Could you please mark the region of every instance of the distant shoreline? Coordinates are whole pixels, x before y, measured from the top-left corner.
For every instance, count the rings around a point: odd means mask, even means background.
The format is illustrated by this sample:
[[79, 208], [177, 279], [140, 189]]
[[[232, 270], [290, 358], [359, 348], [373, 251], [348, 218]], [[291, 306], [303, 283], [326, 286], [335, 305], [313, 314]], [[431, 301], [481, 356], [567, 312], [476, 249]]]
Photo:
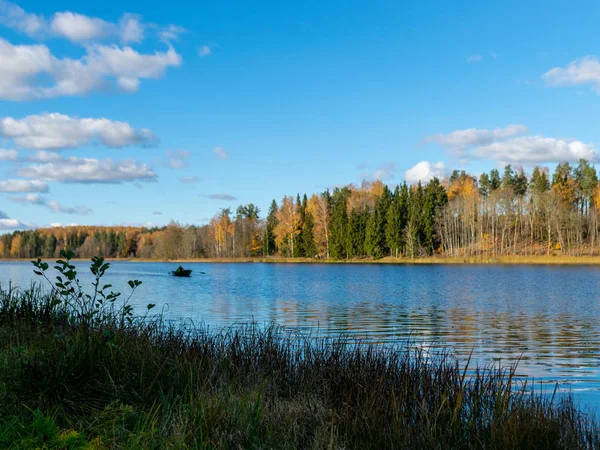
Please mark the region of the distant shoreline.
[[[104, 258], [108, 261], [116, 261], [150, 263], [209, 263], [213, 264], [226, 263], [261, 263], [284, 264], [377, 264], [400, 265], [438, 265], [442, 264], [463, 265], [600, 265], [600, 256], [539, 256], [523, 256], [508, 255], [496, 257], [430, 257], [413, 259], [388, 257], [380, 259], [356, 259], [344, 260], [276, 257], [218, 258], [177, 259], [171, 260], [136, 258]], [[0, 263], [16, 261], [31, 261], [31, 258], [2, 258]], [[74, 258], [73, 261], [89, 261], [89, 258]], [[48, 261], [54, 258], [41, 258]]]

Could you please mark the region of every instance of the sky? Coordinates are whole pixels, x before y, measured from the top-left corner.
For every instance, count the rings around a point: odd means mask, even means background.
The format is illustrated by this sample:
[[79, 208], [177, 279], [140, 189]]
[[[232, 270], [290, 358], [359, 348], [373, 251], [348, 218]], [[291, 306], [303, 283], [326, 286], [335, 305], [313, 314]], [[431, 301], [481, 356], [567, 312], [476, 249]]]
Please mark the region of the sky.
[[529, 170], [536, 165], [555, 166], [557, 162], [587, 159], [597, 163], [600, 138], [599, 2], [578, 2], [576, 8], [564, 1], [444, 2], [353, 1], [251, 2], [114, 1], [92, 2], [27, 0], [16, 3], [0, 0], [0, 233], [45, 226], [76, 224], [163, 226], [174, 220], [184, 224], [205, 225], [218, 210], [254, 202], [265, 215], [272, 200], [288, 195], [319, 192], [337, 186], [379, 179], [390, 185], [447, 176], [455, 168], [476, 174], [509, 164]]

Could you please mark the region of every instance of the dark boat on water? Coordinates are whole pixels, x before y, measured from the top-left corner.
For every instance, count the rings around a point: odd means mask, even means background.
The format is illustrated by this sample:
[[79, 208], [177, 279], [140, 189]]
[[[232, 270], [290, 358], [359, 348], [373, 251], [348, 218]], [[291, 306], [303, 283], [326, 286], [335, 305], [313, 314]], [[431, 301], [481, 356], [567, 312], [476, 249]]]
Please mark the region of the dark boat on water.
[[191, 274], [192, 270], [187, 270], [182, 268], [184, 267], [180, 266], [174, 271], [170, 273], [173, 274], [171, 275], [178, 277], [189, 277]]

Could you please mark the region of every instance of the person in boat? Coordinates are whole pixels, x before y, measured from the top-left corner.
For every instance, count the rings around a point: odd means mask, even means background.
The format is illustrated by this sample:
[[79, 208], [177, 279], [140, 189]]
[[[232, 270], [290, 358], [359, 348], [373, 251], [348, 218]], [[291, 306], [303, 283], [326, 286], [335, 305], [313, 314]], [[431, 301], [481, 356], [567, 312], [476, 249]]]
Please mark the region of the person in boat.
[[180, 265], [176, 270], [175, 272], [177, 273], [181, 273], [185, 271], [185, 269]]

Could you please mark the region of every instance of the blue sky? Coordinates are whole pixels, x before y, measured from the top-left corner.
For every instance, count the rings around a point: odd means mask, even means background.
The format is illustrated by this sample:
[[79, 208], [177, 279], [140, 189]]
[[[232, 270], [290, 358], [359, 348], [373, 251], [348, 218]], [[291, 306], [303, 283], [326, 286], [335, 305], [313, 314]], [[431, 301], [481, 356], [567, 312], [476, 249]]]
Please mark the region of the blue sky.
[[476, 173], [509, 163], [529, 168], [583, 157], [597, 161], [600, 78], [597, 17], [600, 9], [598, 2], [580, 2], [577, 9], [563, 2], [462, 2], [460, 8], [444, 2], [199, 2], [113, 1], [86, 3], [71, 1], [40, 1], [0, 2], [0, 231], [53, 224], [166, 224], [173, 219], [185, 224], [204, 224], [218, 209], [253, 202], [265, 213], [271, 200], [292, 194], [322, 191], [328, 187], [378, 178], [389, 184], [447, 175], [455, 167]]

